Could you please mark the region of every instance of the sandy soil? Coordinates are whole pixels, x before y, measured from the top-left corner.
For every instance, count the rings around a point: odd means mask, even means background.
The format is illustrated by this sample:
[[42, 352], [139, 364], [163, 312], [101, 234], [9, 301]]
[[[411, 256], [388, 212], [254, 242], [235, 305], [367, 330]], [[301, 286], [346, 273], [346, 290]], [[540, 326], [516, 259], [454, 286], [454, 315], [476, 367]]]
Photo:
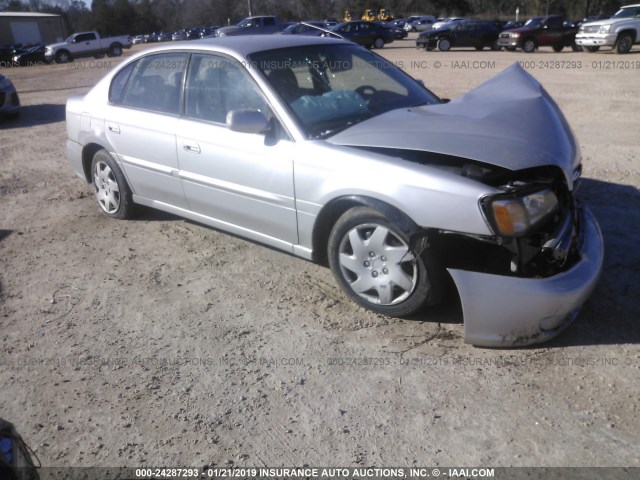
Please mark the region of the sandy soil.
[[463, 343], [461, 310], [455, 299], [415, 320], [390, 319], [362, 310], [341, 294], [328, 269], [163, 213], [148, 211], [136, 221], [116, 221], [103, 217], [87, 185], [73, 175], [65, 156], [64, 104], [69, 96], [82, 94], [121, 59], [76, 61], [72, 64], [0, 70], [14, 81], [24, 106], [20, 119], [0, 122], [0, 342], [0, 416], [13, 422], [45, 466], [278, 466], [325, 465], [432, 466], [639, 466], [640, 272], [640, 178], [639, 95], [640, 51], [625, 55], [542, 51], [533, 54], [463, 50], [448, 53], [416, 51], [412, 41], [401, 41], [380, 51], [443, 97], [456, 97], [517, 61], [523, 61], [561, 105], [582, 146], [585, 173], [579, 196], [590, 204], [601, 225], [607, 246], [603, 278], [576, 322], [556, 340], [533, 349], [480, 349]]

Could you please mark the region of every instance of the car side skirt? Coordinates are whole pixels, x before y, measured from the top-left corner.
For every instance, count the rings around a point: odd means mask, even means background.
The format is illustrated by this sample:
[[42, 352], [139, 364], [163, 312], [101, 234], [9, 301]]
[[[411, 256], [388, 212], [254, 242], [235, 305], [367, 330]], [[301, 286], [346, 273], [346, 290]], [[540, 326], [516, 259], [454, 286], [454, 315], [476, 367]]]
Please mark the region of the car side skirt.
[[200, 214], [165, 203], [154, 200], [134, 194], [132, 199], [135, 203], [174, 214], [181, 217], [216, 228], [229, 233], [240, 236], [244, 239], [249, 239], [268, 246], [291, 253], [296, 254], [298, 250], [294, 251], [294, 245], [288, 242], [233, 224]]

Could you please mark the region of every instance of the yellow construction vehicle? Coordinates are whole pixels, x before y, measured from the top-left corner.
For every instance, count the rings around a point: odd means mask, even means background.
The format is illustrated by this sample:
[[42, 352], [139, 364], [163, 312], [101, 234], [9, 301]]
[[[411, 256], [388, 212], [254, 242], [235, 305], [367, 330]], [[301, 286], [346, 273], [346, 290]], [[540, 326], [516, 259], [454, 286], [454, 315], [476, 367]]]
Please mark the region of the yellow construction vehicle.
[[370, 21], [372, 22], [378, 20], [377, 13], [377, 11], [372, 9], [367, 9], [363, 15], [362, 14], [361, 20], [366, 21]]
[[381, 8], [377, 14], [377, 18], [378, 20], [386, 22], [394, 20], [394, 17], [392, 11], [384, 8]]

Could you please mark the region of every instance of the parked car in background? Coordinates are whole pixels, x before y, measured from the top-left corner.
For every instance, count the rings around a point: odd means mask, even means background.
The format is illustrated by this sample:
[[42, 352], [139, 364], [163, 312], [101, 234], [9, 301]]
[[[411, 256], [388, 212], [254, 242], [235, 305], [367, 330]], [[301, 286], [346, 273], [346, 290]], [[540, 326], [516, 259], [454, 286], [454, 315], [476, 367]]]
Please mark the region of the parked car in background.
[[200, 39], [201, 37], [201, 33], [203, 29], [203, 27], [194, 27], [196, 28], [191, 28], [187, 30], [187, 40], [191, 40]]
[[395, 40], [401, 40], [407, 37], [408, 37], [409, 33], [404, 28], [398, 27], [394, 27], [386, 26], [386, 28], [389, 28], [392, 32]]
[[307, 21], [294, 23], [285, 28], [281, 33], [287, 35], [303, 35], [320, 36], [324, 31], [332, 27], [323, 21], [313, 20]]
[[200, 38], [205, 38], [213, 36], [215, 36], [215, 33], [220, 26], [217, 25], [205, 27], [201, 30], [200, 34]]
[[419, 31], [430, 30], [433, 26], [437, 19], [433, 16], [412, 16], [407, 19], [405, 23], [403, 28], [408, 32], [414, 32]]
[[407, 19], [399, 18], [391, 21], [385, 22], [383, 23], [387, 26], [391, 28], [404, 28], [407, 22]]
[[12, 61], [12, 57], [17, 53], [17, 49], [12, 46], [4, 46], [0, 48], [0, 67], [5, 67], [10, 66]]
[[0, 75], [0, 116], [11, 117], [15, 117], [19, 115], [21, 106], [18, 94], [13, 84], [9, 78], [1, 74]]
[[252, 16], [244, 19], [235, 26], [221, 27], [216, 32], [216, 36], [221, 37], [225, 36], [248, 35], [258, 35], [271, 34], [283, 31], [290, 23], [281, 22], [276, 16]]
[[526, 22], [523, 27], [506, 30], [500, 33], [498, 41], [499, 46], [511, 51], [521, 48], [524, 52], [531, 53], [540, 47], [547, 46], [552, 47], [555, 52], [560, 52], [566, 47], [571, 47], [576, 49], [575, 37], [578, 29], [574, 27], [563, 27], [564, 18], [558, 15], [551, 15], [549, 16], [533, 17]]
[[611, 18], [611, 15], [608, 15], [602, 14], [600, 15], [594, 15], [586, 17], [579, 21], [575, 22], [577, 26], [579, 26], [585, 23], [589, 23], [607, 19]]
[[171, 37], [172, 42], [173, 41], [179, 41], [186, 40], [187, 38], [187, 32], [184, 30], [180, 30], [175, 32], [174, 32]]
[[[574, 196], [581, 170], [580, 149], [562, 112], [541, 85], [517, 63], [457, 100], [444, 102], [386, 59], [342, 39], [273, 34], [258, 42], [233, 37], [157, 47], [140, 52], [116, 67], [85, 95], [69, 98], [66, 108], [67, 154], [74, 173], [92, 185], [99, 210], [115, 220], [133, 217], [136, 204], [163, 210], [331, 267], [337, 283], [351, 300], [380, 315], [406, 316], [441, 301], [451, 278], [462, 303], [465, 342], [491, 347], [538, 343], [554, 337], [574, 319], [596, 285], [603, 261], [603, 240], [595, 218]], [[77, 228], [93, 228], [86, 219], [78, 218]]]
[[[340, 23], [329, 30], [340, 37], [369, 48], [383, 48], [385, 45], [393, 42], [395, 37], [394, 32], [390, 29], [381, 24], [367, 21], [353, 21]], [[323, 36], [331, 36], [325, 33]]]
[[416, 47], [428, 50], [432, 50], [436, 48], [441, 51], [447, 51], [454, 47], [473, 47], [480, 51], [486, 47], [496, 50], [500, 49], [497, 45], [497, 41], [501, 30], [495, 22], [489, 21], [467, 19], [463, 21], [453, 23], [438, 29], [422, 32], [416, 40]]
[[512, 29], [519, 28], [523, 26], [525, 22], [521, 21], [506, 21], [502, 26], [502, 31]]
[[132, 45], [135, 45], [145, 43], [145, 36], [143, 35], [137, 35], [132, 38]]
[[45, 56], [45, 45], [36, 45], [25, 49], [17, 51], [15, 55], [11, 58], [13, 65], [22, 66], [33, 66], [42, 65], [48, 63], [48, 62]]
[[45, 56], [49, 62], [54, 60], [58, 63], [66, 63], [72, 61], [77, 58], [88, 57], [99, 57], [105, 55], [116, 57], [122, 55], [123, 49], [127, 49], [132, 46], [131, 39], [128, 35], [102, 38], [97, 32], [83, 32], [81, 33], [76, 33], [67, 38], [64, 42], [47, 45], [45, 51]]
[[449, 18], [445, 18], [441, 20], [439, 20], [433, 24], [433, 29], [437, 29], [441, 28], [445, 26], [451, 26], [451, 25], [464, 20], [466, 19], [463, 17], [451, 17]]
[[623, 7], [609, 19], [599, 20], [599, 21], [582, 24], [575, 39], [576, 43], [591, 52], [596, 52], [602, 47], [609, 47], [614, 49], [618, 53], [628, 53], [632, 48], [634, 44], [640, 43], [640, 3]]

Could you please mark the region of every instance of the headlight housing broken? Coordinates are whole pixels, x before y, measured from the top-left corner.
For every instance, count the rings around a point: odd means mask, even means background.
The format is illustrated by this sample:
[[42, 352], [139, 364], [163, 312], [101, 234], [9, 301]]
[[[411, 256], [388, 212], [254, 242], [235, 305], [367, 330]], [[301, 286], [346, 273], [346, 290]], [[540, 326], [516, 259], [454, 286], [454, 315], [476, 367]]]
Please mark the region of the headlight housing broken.
[[559, 206], [558, 198], [551, 189], [543, 189], [531, 193], [516, 195], [499, 195], [485, 198], [482, 203], [487, 217], [496, 235], [516, 237], [524, 235], [547, 219], [558, 210]]

